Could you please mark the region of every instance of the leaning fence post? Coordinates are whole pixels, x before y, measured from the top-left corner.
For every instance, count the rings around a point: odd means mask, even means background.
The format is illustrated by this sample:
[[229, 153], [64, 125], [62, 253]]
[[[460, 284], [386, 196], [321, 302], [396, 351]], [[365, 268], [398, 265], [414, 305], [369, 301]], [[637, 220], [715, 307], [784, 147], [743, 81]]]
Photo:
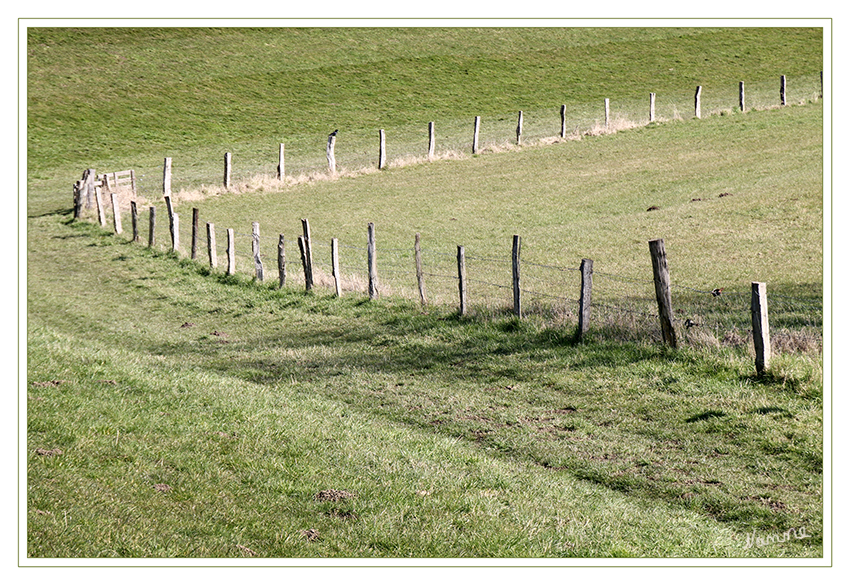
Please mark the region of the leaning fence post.
[[561, 123], [560, 138], [566, 138], [566, 105], [561, 105], [560, 111]]
[[655, 122], [655, 114], [656, 94], [651, 92], [650, 96], [649, 123]]
[[138, 221], [138, 216], [137, 201], [130, 201], [131, 211], [131, 218], [133, 238], [133, 242], [139, 242]]
[[149, 206], [149, 241], [148, 246], [152, 248], [155, 244], [155, 237], [156, 215], [156, 208], [153, 206]]
[[578, 336], [580, 340], [589, 327], [591, 301], [592, 291], [592, 272], [593, 261], [590, 259], [583, 259], [580, 266], [581, 276], [581, 286], [579, 304]]
[[386, 150], [385, 131], [381, 128], [379, 131], [379, 150], [378, 169], [381, 170], [385, 168], [386, 164]]
[[475, 117], [474, 126], [472, 153], [473, 155], [478, 153], [479, 142], [480, 124], [481, 119], [480, 115]]
[[123, 231], [122, 228], [120, 209], [116, 194], [111, 192], [111, 201], [113, 213], [113, 224], [114, 230], [116, 234], [122, 234]]
[[172, 167], [172, 158], [167, 156], [164, 160], [163, 171], [163, 196], [171, 196]]
[[334, 279], [335, 295], [340, 298], [341, 295], [341, 279], [339, 267], [338, 244], [338, 238], [332, 238], [331, 243], [331, 255], [332, 275]]
[[206, 224], [207, 228], [207, 232], [208, 252], [210, 268], [214, 270], [217, 266], [217, 254], [215, 234], [215, 228], [214, 224], [209, 222]]
[[232, 228], [227, 228], [226, 232], [227, 238], [227, 245], [226, 249], [227, 259], [227, 263], [226, 274], [230, 276], [235, 274], [236, 270], [235, 234], [234, 229]]
[[516, 131], [517, 145], [521, 145], [522, 141], [523, 121], [523, 111], [520, 110], [518, 114], [518, 119]]
[[304, 256], [303, 260], [304, 268], [306, 290], [311, 290], [313, 286], [314, 280], [312, 258], [312, 251], [310, 229], [308, 218], [301, 219], [302, 224], [303, 236]]
[[701, 92], [702, 88], [701, 86], [697, 86], [694, 99], [695, 103], [695, 117], [699, 119], [701, 116]]
[[298, 241], [299, 250], [303, 268], [305, 275], [305, 291], [310, 292], [312, 287], [312, 283], [307, 277], [308, 270], [305, 249], [305, 240], [303, 236], [299, 236], [297, 241]]
[[459, 245], [457, 248], [458, 276], [459, 302], [459, 316], [465, 316], [467, 309], [467, 291], [466, 280], [465, 257], [464, 247]]
[[196, 259], [197, 255], [198, 229], [199, 230], [199, 208], [193, 208], [192, 213], [192, 229], [191, 252], [191, 259]]
[[741, 113], [745, 112], [745, 89], [744, 82], [740, 80], [739, 85], [739, 106]]
[[766, 289], [766, 283], [752, 282], [751, 306], [754, 348], [756, 356], [755, 361], [756, 370], [758, 374], [762, 374], [769, 366], [771, 355], [771, 345], [769, 331], [768, 313]]
[[106, 225], [105, 212], [103, 206], [101, 191], [101, 187], [97, 186], [95, 188], [95, 196], [98, 216], [101, 227], [105, 227]]
[[786, 75], [781, 75], [780, 82], [780, 103], [782, 106], [786, 106]]
[[514, 314], [520, 319], [522, 315], [521, 310], [520, 268], [520, 259], [521, 239], [519, 235], [513, 235], [512, 260], [512, 281], [514, 308]]
[[427, 304], [424, 280], [424, 274], [422, 268], [420, 233], [415, 234], [414, 248], [416, 272], [420, 301], [423, 306]]
[[654, 282], [663, 342], [673, 348], [676, 348], [676, 335], [673, 325], [673, 315], [669, 275], [663, 238], [649, 241], [654, 277]]
[[229, 189], [231, 185], [232, 153], [226, 152], [224, 156], [224, 173], [223, 184], [225, 189]]
[[368, 292], [370, 300], [376, 299], [378, 295], [377, 280], [376, 251], [375, 231], [374, 224], [370, 222], [367, 227], [367, 253], [368, 275]]
[[429, 142], [428, 151], [428, 157], [429, 161], [434, 159], [435, 153], [435, 125], [433, 121], [428, 123]]
[[283, 234], [279, 234], [278, 253], [279, 288], [283, 288], [285, 286], [286, 276], [285, 243], [285, 239]]
[[174, 222], [173, 220], [174, 214], [172, 202], [170, 196], [164, 196], [167, 212], [169, 223], [169, 231], [172, 242], [173, 246], [174, 234]]
[[259, 222], [252, 222], [252, 252], [255, 268], [255, 277], [259, 282], [263, 282], [264, 278], [264, 274], [262, 262], [260, 256], [260, 243]]

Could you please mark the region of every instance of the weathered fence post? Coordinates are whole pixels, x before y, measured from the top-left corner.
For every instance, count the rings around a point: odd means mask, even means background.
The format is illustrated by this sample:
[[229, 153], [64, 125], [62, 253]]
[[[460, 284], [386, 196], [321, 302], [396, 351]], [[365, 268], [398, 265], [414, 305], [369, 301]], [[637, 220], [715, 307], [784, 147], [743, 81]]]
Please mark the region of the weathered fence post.
[[131, 218], [133, 238], [132, 242], [139, 242], [138, 221], [138, 216], [137, 201], [130, 201], [131, 211]]
[[224, 156], [224, 173], [223, 184], [225, 189], [230, 189], [231, 183], [232, 156], [232, 153], [226, 152]]
[[379, 148], [378, 169], [381, 170], [385, 168], [386, 164], [386, 149], [385, 132], [382, 128], [379, 131]]
[[105, 211], [103, 205], [102, 197], [101, 192], [101, 187], [97, 186], [95, 188], [95, 197], [99, 222], [102, 228], [106, 226]]
[[307, 262], [305, 250], [305, 240], [303, 236], [299, 236], [297, 241], [298, 241], [299, 250], [303, 268], [305, 275], [305, 291], [310, 292], [312, 287], [312, 283], [307, 277], [308, 270], [307, 266]]
[[278, 180], [283, 180], [285, 176], [285, 168], [284, 147], [284, 143], [279, 143], [279, 163], [277, 167], [277, 176]]
[[174, 213], [171, 198], [170, 196], [164, 196], [167, 212], [169, 224], [169, 231], [171, 239], [173, 245], [174, 237]]
[[197, 255], [197, 247], [199, 231], [199, 208], [193, 208], [192, 213], [192, 229], [191, 252], [191, 259], [196, 259]]
[[651, 92], [650, 96], [649, 123], [655, 122], [655, 114], [656, 94]]
[[694, 99], [695, 105], [695, 117], [699, 119], [701, 116], [701, 92], [702, 88], [701, 86], [697, 86]]
[[314, 283], [314, 279], [312, 259], [313, 259], [311, 241], [310, 228], [308, 219], [304, 218], [302, 220], [301, 218], [303, 234], [304, 258], [304, 269], [306, 290], [311, 290]]
[[73, 217], [75, 220], [80, 218], [82, 202], [82, 181], [77, 181], [73, 186]]
[[370, 300], [377, 298], [378, 294], [376, 255], [376, 250], [375, 231], [374, 224], [370, 222], [367, 227], [367, 253], [368, 275], [368, 292]]
[[153, 206], [149, 206], [149, 241], [148, 246], [152, 248], [155, 244], [155, 237], [156, 215], [156, 208]]
[[433, 121], [428, 123], [429, 142], [428, 151], [428, 157], [429, 161], [433, 160], [435, 153], [435, 124]]
[[252, 252], [255, 268], [255, 277], [259, 282], [263, 282], [264, 278], [264, 272], [262, 262], [260, 256], [260, 243], [259, 222], [252, 222]]
[[519, 235], [513, 235], [512, 260], [512, 281], [514, 313], [518, 318], [522, 318], [521, 307], [520, 271], [520, 259], [521, 239]]
[[561, 105], [560, 112], [561, 124], [560, 135], [561, 139], [566, 138], [566, 105]]
[[227, 245], [226, 249], [227, 261], [226, 274], [230, 276], [235, 274], [236, 270], [235, 234], [234, 229], [232, 228], [226, 228], [227, 241]]
[[217, 252], [215, 234], [215, 227], [213, 223], [207, 222], [207, 238], [209, 262], [211, 269], [216, 269], [217, 265]]
[[610, 125], [610, 99], [605, 97], [604, 102], [605, 124], [605, 129], [608, 130]]
[[786, 106], [786, 75], [781, 75], [780, 82], [780, 106]]
[[669, 275], [663, 238], [649, 241], [654, 277], [654, 282], [663, 342], [673, 348], [676, 348], [676, 334], [673, 325], [673, 315]]
[[592, 272], [593, 261], [590, 259], [583, 259], [580, 266], [581, 276], [581, 286], [579, 302], [578, 336], [580, 340], [589, 328], [592, 291]]
[[279, 234], [278, 253], [279, 288], [284, 288], [286, 279], [286, 270], [285, 247], [285, 239], [283, 234]]
[[83, 174], [80, 185], [81, 198], [82, 200], [82, 195], [85, 195], [85, 208], [90, 209], [94, 204], [96, 169], [86, 169]]
[[171, 193], [172, 171], [172, 158], [167, 156], [164, 160], [163, 171], [163, 195], [169, 197], [170, 197]]
[[415, 233], [414, 250], [416, 272], [420, 301], [423, 306], [427, 304], [424, 280], [424, 275], [422, 267], [420, 235], [420, 233]]
[[516, 139], [517, 145], [521, 145], [522, 141], [523, 121], [523, 111], [520, 110], [518, 114], [518, 119], [516, 131]]
[[111, 202], [113, 213], [113, 224], [114, 230], [116, 234], [121, 234], [123, 233], [119, 203], [118, 202], [116, 193], [111, 193]]
[[465, 256], [464, 247], [459, 245], [457, 248], [458, 276], [459, 302], [459, 316], [465, 316], [467, 309], [467, 292], [466, 279]]
[[340, 298], [341, 295], [341, 277], [339, 267], [338, 244], [338, 238], [332, 238], [331, 243], [331, 253], [332, 275], [334, 279], [335, 295]]
[[335, 147], [335, 143], [337, 131], [335, 131], [329, 135], [326, 149], [326, 153], [329, 171], [331, 175], [336, 175], [336, 164], [334, 151]]
[[769, 366], [771, 355], [771, 345], [769, 331], [768, 313], [766, 287], [766, 283], [752, 282], [752, 289], [751, 304], [753, 335], [755, 354], [755, 364], [757, 373], [762, 374]]
[[476, 115], [474, 125], [473, 141], [472, 150], [472, 154], [474, 155], [478, 153], [479, 143], [480, 123], [481, 117]]
[[745, 112], [745, 89], [744, 82], [740, 80], [739, 85], [739, 108], [742, 113]]
[[172, 220], [171, 224], [172, 228], [172, 251], [178, 254], [179, 250], [179, 217], [177, 213], [173, 213], [172, 216]]

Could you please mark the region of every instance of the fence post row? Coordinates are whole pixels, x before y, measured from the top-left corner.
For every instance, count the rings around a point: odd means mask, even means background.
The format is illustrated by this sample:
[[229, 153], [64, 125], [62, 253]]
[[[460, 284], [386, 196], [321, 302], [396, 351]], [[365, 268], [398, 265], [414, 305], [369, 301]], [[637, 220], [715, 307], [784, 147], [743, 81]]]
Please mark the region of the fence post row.
[[755, 354], [755, 364], [757, 373], [762, 374], [769, 366], [771, 355], [766, 288], [766, 283], [752, 282], [751, 306], [753, 335]]
[[284, 234], [279, 234], [278, 253], [279, 288], [281, 289], [285, 286], [286, 276], [285, 241]]
[[520, 272], [520, 256], [521, 240], [519, 235], [513, 235], [512, 260], [512, 281], [514, 308], [514, 313], [519, 319], [522, 315], [521, 308]]
[[580, 340], [589, 328], [592, 290], [592, 272], [593, 261], [590, 259], [583, 259], [580, 266], [581, 276], [581, 287], [579, 303], [578, 328], [578, 336]]
[[464, 316], [467, 311], [467, 292], [466, 279], [465, 256], [464, 246], [458, 245], [457, 250], [458, 274], [459, 302], [459, 315]]
[[235, 240], [235, 233], [233, 228], [226, 229], [227, 243], [226, 251], [227, 257], [227, 261], [226, 274], [229, 276], [236, 274], [236, 263]]
[[422, 268], [420, 235], [418, 232], [415, 234], [414, 249], [416, 272], [420, 301], [423, 306], [427, 304], [424, 281], [424, 276]]
[[367, 253], [368, 275], [368, 292], [370, 300], [376, 299], [378, 295], [377, 280], [376, 251], [375, 232], [374, 223], [370, 222], [367, 227]]
[[649, 241], [654, 277], [654, 282], [663, 342], [673, 348], [676, 348], [676, 335], [673, 325], [673, 315], [669, 275], [663, 239]]
[[310, 228], [308, 219], [302, 217], [303, 245], [304, 249], [302, 262], [304, 266], [305, 284], [306, 290], [311, 291], [314, 283], [311, 240]]
[[334, 279], [335, 295], [337, 297], [341, 297], [341, 278], [339, 269], [338, 238], [332, 238], [331, 243], [331, 255], [332, 275]]

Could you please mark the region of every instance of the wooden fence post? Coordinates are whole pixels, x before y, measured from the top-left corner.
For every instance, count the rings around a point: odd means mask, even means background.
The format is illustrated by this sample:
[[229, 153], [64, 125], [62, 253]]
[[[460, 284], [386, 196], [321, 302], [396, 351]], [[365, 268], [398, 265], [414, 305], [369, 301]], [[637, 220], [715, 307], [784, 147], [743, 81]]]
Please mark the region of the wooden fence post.
[[673, 325], [673, 315], [669, 275], [663, 238], [649, 241], [654, 277], [654, 282], [663, 342], [673, 348], [677, 347], [676, 334]]
[[518, 114], [518, 119], [516, 131], [517, 145], [521, 145], [522, 141], [523, 121], [523, 111], [520, 110]]
[[655, 122], [655, 114], [656, 94], [651, 92], [650, 96], [649, 123]]
[[252, 252], [255, 268], [255, 277], [259, 282], [263, 282], [264, 278], [264, 272], [262, 262], [260, 256], [260, 243], [259, 222], [252, 222]]
[[338, 242], [338, 238], [332, 238], [331, 243], [331, 256], [332, 274], [334, 279], [335, 293], [336, 297], [341, 297], [341, 277], [339, 267]]
[[114, 230], [116, 234], [121, 234], [123, 233], [119, 203], [118, 202], [116, 193], [111, 193], [111, 202], [113, 214], [113, 224]]
[[368, 275], [368, 292], [370, 300], [377, 298], [378, 294], [376, 255], [376, 250], [375, 231], [374, 224], [370, 222], [367, 227], [367, 253]]
[[277, 169], [277, 176], [278, 180], [283, 180], [285, 176], [285, 168], [284, 147], [284, 143], [279, 143], [279, 163]]
[[95, 198], [98, 216], [99, 222], [102, 228], [106, 226], [106, 222], [101, 193], [101, 188], [97, 186], [94, 188], [95, 194]]
[[305, 240], [303, 236], [298, 236], [298, 242], [299, 250], [303, 268], [305, 275], [305, 291], [310, 292], [312, 287], [312, 283], [307, 277], [308, 270], [307, 266], [307, 262], [305, 250]]
[[303, 234], [304, 258], [304, 269], [306, 290], [311, 290], [314, 283], [314, 279], [312, 259], [312, 251], [310, 229], [308, 218], [301, 218]]
[[583, 259], [580, 266], [581, 276], [581, 286], [579, 304], [578, 335], [580, 340], [589, 328], [592, 291], [592, 272], [593, 261], [590, 259]]
[[82, 181], [77, 181], [73, 186], [73, 216], [75, 220], [80, 218], [82, 203], [82, 189], [83, 191]]
[[422, 268], [420, 233], [415, 234], [414, 248], [416, 272], [420, 301], [423, 306], [427, 304], [424, 280], [424, 274]]
[[232, 156], [232, 153], [226, 152], [224, 156], [224, 173], [223, 184], [225, 189], [230, 189], [231, 183]]
[[561, 105], [560, 111], [561, 123], [560, 138], [566, 138], [566, 105]]
[[215, 234], [215, 227], [213, 223], [207, 222], [207, 234], [208, 252], [210, 268], [215, 270], [217, 267], [217, 254]]
[[465, 257], [464, 247], [459, 245], [457, 248], [458, 276], [459, 302], [459, 315], [464, 316], [467, 311], [467, 291], [466, 280]]
[[174, 234], [174, 213], [171, 198], [170, 196], [164, 196], [168, 218], [169, 224], [169, 231], [172, 242], [172, 246], [173, 248]]
[[191, 259], [196, 259], [197, 255], [197, 247], [199, 231], [199, 208], [193, 208], [192, 213], [192, 229], [191, 252]]
[[786, 106], [786, 76], [781, 74], [780, 83], [780, 102], [781, 106]]
[[155, 237], [156, 215], [156, 208], [153, 206], [149, 206], [149, 240], [148, 247], [153, 247], [155, 244]]
[[179, 217], [177, 213], [172, 214], [172, 220], [171, 224], [172, 228], [172, 251], [178, 254], [179, 250]]
[[745, 112], [745, 89], [744, 82], [740, 80], [739, 85], [739, 108], [742, 113]]
[[378, 169], [381, 170], [385, 168], [386, 164], [386, 149], [385, 132], [382, 128], [379, 131], [379, 150]]
[[473, 140], [472, 151], [473, 156], [478, 153], [479, 142], [480, 124], [481, 116], [475, 116], [474, 127]]
[[762, 374], [769, 366], [771, 355], [771, 346], [769, 330], [766, 283], [752, 282], [751, 306], [754, 348], [756, 356], [755, 361], [756, 370], [758, 374]]
[[279, 286], [280, 289], [284, 288], [286, 279], [286, 270], [285, 247], [285, 239], [283, 234], [279, 234], [278, 253]]
[[335, 131], [329, 135], [326, 149], [326, 153], [328, 164], [328, 168], [331, 175], [336, 175], [336, 164], [334, 151], [335, 149], [336, 131]]
[[167, 156], [164, 160], [163, 171], [163, 195], [169, 197], [170, 197], [171, 193], [172, 171], [172, 158]]
[[694, 99], [695, 103], [695, 117], [699, 119], [701, 116], [701, 92], [702, 88], [701, 86], [697, 86]]
[[135, 200], [130, 202], [131, 210], [131, 218], [133, 238], [133, 242], [139, 242], [138, 221], [138, 214], [137, 203]]
[[610, 125], [610, 99], [605, 97], [604, 101], [605, 123], [605, 129], [608, 130]]
[[428, 157], [429, 161], [433, 160], [435, 153], [435, 125], [433, 121], [428, 123], [429, 142], [428, 151]]
[[512, 287], [513, 289], [514, 313], [518, 318], [522, 318], [521, 307], [520, 270], [520, 261], [521, 239], [519, 235], [513, 235], [512, 260]]
[[235, 240], [235, 233], [233, 228], [226, 228], [227, 243], [226, 252], [227, 258], [226, 275], [234, 275], [236, 271], [236, 263]]

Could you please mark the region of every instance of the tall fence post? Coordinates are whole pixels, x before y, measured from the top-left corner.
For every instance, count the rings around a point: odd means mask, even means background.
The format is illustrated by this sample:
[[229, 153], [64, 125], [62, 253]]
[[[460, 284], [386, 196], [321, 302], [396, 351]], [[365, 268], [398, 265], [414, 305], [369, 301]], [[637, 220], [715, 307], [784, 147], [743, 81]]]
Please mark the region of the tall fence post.
[[113, 227], [116, 234], [122, 234], [123, 232], [121, 220], [120, 207], [115, 193], [111, 193], [111, 202], [113, 214]]
[[199, 208], [193, 208], [192, 213], [192, 229], [191, 252], [191, 259], [195, 260], [197, 256], [197, 247], [199, 232]]
[[588, 330], [590, 319], [590, 312], [592, 292], [592, 272], [593, 261], [590, 259], [583, 259], [580, 266], [581, 276], [581, 286], [579, 304], [578, 335], [580, 340]]
[[516, 131], [516, 139], [517, 145], [522, 145], [523, 117], [523, 112], [521, 109], [518, 114], [518, 119]]
[[164, 199], [165, 201], [169, 224], [169, 231], [170, 237], [172, 241], [172, 248], [175, 235], [174, 220], [174, 212], [172, 202], [170, 196], [165, 196]]
[[513, 235], [512, 260], [512, 278], [513, 300], [513, 310], [516, 317], [522, 318], [521, 307], [520, 271], [520, 261], [521, 239], [519, 235]]
[[464, 247], [459, 245], [457, 248], [458, 276], [459, 302], [459, 316], [465, 316], [467, 309], [467, 292], [466, 279], [465, 256]]
[[259, 222], [252, 222], [252, 252], [255, 268], [255, 277], [259, 282], [263, 282], [264, 278], [264, 272], [260, 254], [260, 241]]
[[148, 246], [152, 248], [155, 244], [155, 237], [156, 215], [156, 208], [153, 206], [149, 206], [149, 227]]
[[655, 112], [656, 98], [656, 94], [651, 92], [650, 95], [649, 119], [649, 123], [655, 122]]
[[610, 125], [610, 99], [605, 97], [604, 101], [605, 129], [608, 130]]
[[739, 85], [739, 108], [742, 113], [745, 112], [745, 89], [744, 82], [740, 80]]
[[654, 278], [654, 282], [663, 342], [674, 349], [677, 343], [675, 330], [673, 326], [673, 315], [669, 274], [665, 249], [663, 239], [657, 239], [649, 242]]
[[226, 152], [224, 156], [224, 170], [223, 185], [225, 189], [230, 189], [231, 185], [232, 156], [232, 153]]
[[299, 236], [297, 240], [303, 269], [305, 276], [305, 290], [310, 293], [312, 286], [312, 284], [307, 277], [307, 263], [305, 251], [304, 236]]
[[420, 301], [423, 306], [427, 304], [424, 280], [424, 275], [422, 267], [421, 250], [420, 233], [415, 234], [414, 248], [415, 262], [417, 281], [420, 299]]
[[336, 163], [334, 149], [335, 151], [335, 142], [337, 133], [337, 129], [328, 136], [328, 140], [326, 148], [326, 154], [328, 165], [328, 170], [331, 175], [336, 175]]
[[379, 131], [379, 150], [378, 169], [381, 170], [385, 168], [386, 164], [386, 147], [385, 132], [382, 128]]
[[104, 210], [101, 192], [101, 187], [97, 186], [95, 188], [95, 197], [99, 222], [102, 228], [106, 226], [105, 212]]
[[334, 281], [335, 293], [336, 297], [341, 297], [341, 277], [339, 267], [338, 240], [337, 238], [332, 238], [331, 243], [331, 256], [332, 274]]
[[304, 255], [303, 261], [305, 278], [305, 286], [307, 291], [311, 290], [314, 284], [313, 263], [310, 228], [308, 219], [302, 217], [301, 221], [302, 223]]
[[757, 373], [762, 374], [769, 366], [771, 355], [771, 346], [769, 330], [766, 283], [752, 282], [751, 308], [752, 316], [753, 337], [755, 353], [755, 364]]
[[227, 260], [226, 274], [230, 276], [236, 274], [236, 263], [235, 240], [235, 233], [233, 228], [226, 228], [227, 244], [226, 250]]
[[131, 218], [133, 238], [133, 242], [139, 242], [138, 221], [138, 213], [137, 202], [134, 200], [130, 202], [131, 212]]
[[701, 116], [701, 94], [702, 88], [701, 86], [697, 86], [694, 99], [695, 105], [695, 117], [699, 119]]
[[472, 154], [474, 155], [478, 153], [479, 145], [479, 141], [480, 125], [481, 117], [476, 115], [474, 122], [474, 130], [473, 137]]
[[428, 149], [428, 157], [429, 161], [433, 160], [435, 155], [435, 124], [433, 121], [428, 123], [429, 144]]
[[207, 236], [208, 250], [209, 264], [211, 269], [217, 269], [217, 254], [215, 232], [215, 228], [214, 224], [209, 222], [206, 224], [207, 228]]
[[368, 275], [368, 292], [370, 300], [377, 298], [378, 294], [376, 255], [376, 247], [374, 223], [370, 222], [367, 227], [367, 253]]
[[179, 252], [179, 217], [177, 213], [172, 214], [172, 251], [176, 253]]
[[780, 102], [781, 106], [786, 106], [786, 76], [781, 74], [780, 83]]
[[285, 166], [284, 147], [284, 143], [279, 143], [279, 162], [277, 168], [277, 176], [278, 180], [283, 180], [285, 176]]
[[561, 139], [566, 138], [566, 105], [561, 105], [560, 112], [561, 124], [560, 135]]
[[163, 195], [169, 197], [171, 196], [172, 170], [172, 158], [167, 156], [164, 160], [163, 171]]
[[285, 241], [284, 234], [279, 234], [278, 251], [278, 260], [279, 282], [279, 288], [284, 288], [286, 280], [286, 269], [285, 246]]

